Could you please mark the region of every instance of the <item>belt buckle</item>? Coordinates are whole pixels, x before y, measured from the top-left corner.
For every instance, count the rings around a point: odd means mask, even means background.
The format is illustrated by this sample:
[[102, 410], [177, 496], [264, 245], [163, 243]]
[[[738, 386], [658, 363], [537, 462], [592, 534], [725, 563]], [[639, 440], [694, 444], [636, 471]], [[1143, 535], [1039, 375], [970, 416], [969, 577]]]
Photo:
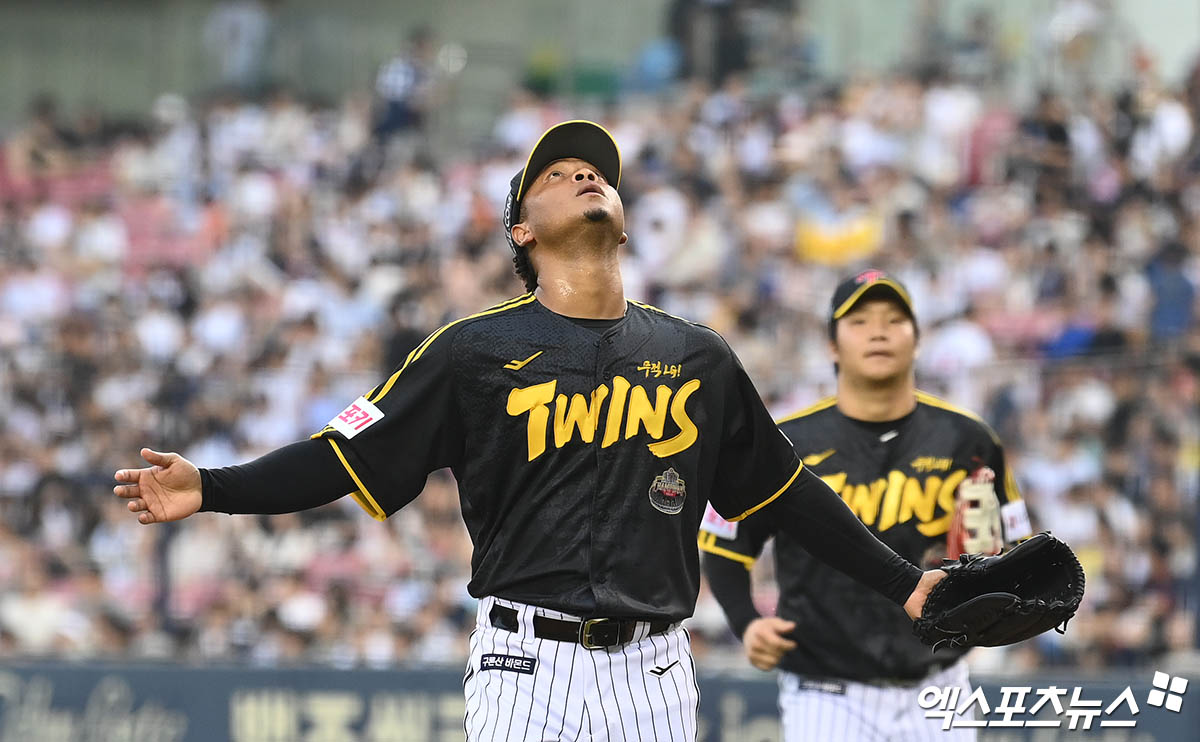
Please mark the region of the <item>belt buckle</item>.
[[579, 634], [579, 642], [586, 649], [591, 650], [608, 648], [619, 643], [620, 623], [608, 618], [585, 619], [581, 624]]

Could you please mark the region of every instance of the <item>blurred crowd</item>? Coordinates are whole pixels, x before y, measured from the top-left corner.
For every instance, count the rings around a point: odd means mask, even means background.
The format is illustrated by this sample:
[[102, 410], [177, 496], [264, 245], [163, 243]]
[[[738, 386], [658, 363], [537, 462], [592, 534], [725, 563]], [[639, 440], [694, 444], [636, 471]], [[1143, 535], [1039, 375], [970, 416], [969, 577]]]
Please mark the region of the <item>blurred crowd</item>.
[[[1070, 629], [978, 660], [989, 669], [1196, 664], [1197, 500], [1200, 471], [1200, 330], [1195, 313], [1200, 273], [1200, 72], [1176, 90], [1143, 73], [1120, 90], [1046, 91], [1024, 104], [1004, 95], [984, 37], [974, 47], [977, 74], [958, 74], [953, 64], [831, 83], [812, 80], [765, 90], [748, 70], [605, 104], [579, 104], [518, 89], [488, 135], [449, 152], [429, 152], [424, 112], [437, 93], [421, 52], [385, 64], [375, 89], [323, 105], [279, 88], [262, 95], [161, 96], [143, 120], [112, 120], [93, 112], [66, 117], [48, 97], [34, 101], [24, 126], [6, 133], [0, 153], [0, 463], [0, 655], [383, 667], [401, 663], [462, 661], [475, 603], [466, 593], [470, 549], [451, 476], [437, 472], [415, 504], [380, 525], [346, 499], [312, 512], [274, 517], [199, 515], [181, 524], [141, 528], [110, 493], [112, 471], [134, 464], [143, 445], [180, 452], [201, 466], [231, 465], [308, 435], [384, 376], [438, 325], [522, 292], [499, 226], [509, 180], [544, 127], [568, 117], [589, 116], [608, 125], [624, 152], [623, 196], [630, 239], [622, 259], [627, 294], [716, 328], [730, 341], [773, 410], [784, 415], [834, 390], [826, 339], [829, 293], [838, 278], [868, 264], [895, 272], [912, 291], [920, 324], [919, 386], [981, 413], [1000, 433], [1036, 524], [1068, 540], [1086, 563], [1088, 598]], [[701, 661], [739, 663], [739, 648], [704, 589], [691, 627]], [[768, 561], [756, 591], [766, 612], [773, 608]]]

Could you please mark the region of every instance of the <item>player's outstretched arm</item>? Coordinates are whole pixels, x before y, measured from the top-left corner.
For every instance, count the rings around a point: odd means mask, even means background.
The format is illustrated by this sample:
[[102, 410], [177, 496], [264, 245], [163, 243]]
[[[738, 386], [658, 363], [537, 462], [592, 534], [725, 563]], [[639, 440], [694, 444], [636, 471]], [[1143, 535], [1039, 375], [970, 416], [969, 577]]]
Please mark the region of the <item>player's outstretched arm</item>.
[[870, 531], [832, 489], [807, 469], [802, 469], [789, 488], [760, 512], [777, 524], [780, 531], [788, 533], [814, 557], [873, 589], [906, 609], [910, 616], [918, 615], [928, 590], [939, 577], [922, 571], [897, 554]]
[[354, 490], [356, 486], [326, 440], [304, 440], [273, 451], [247, 463], [227, 467], [198, 469], [181, 455], [142, 449], [142, 456], [153, 466], [142, 469], [124, 469], [117, 472], [114, 494], [130, 500], [129, 508], [143, 524], [179, 520], [199, 511], [239, 514], [273, 514], [297, 512], [325, 505]]
[[198, 511], [202, 503], [202, 480], [198, 469], [190, 461], [176, 453], [161, 453], [148, 448], [143, 448], [140, 455], [152, 466], [139, 469], [120, 469], [115, 474], [115, 480], [120, 483], [113, 488], [114, 494], [129, 501], [128, 508], [131, 512], [138, 513], [138, 522], [147, 524], [181, 520]]

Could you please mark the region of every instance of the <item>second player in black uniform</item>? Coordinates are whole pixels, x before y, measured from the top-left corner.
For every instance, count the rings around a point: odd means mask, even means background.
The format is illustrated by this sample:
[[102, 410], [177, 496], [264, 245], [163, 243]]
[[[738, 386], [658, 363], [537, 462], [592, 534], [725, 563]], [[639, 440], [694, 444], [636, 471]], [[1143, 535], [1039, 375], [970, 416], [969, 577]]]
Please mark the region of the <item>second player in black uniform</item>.
[[[1011, 541], [1030, 535], [1028, 518], [996, 435], [976, 416], [915, 389], [912, 375], [918, 329], [904, 285], [879, 271], [865, 271], [844, 281], [834, 294], [830, 316], [830, 336], [838, 366], [838, 394], [779, 421], [806, 466], [822, 478], [877, 537], [914, 563], [939, 564], [942, 557], [968, 551], [998, 552], [1004, 537]], [[842, 574], [817, 561], [778, 519], [752, 517], [731, 524], [709, 511], [699, 536], [705, 572], [735, 634], [744, 639], [747, 655], [756, 668], [780, 668], [780, 701], [785, 741], [856, 742], [860, 740], [974, 740], [973, 729], [941, 730], [941, 719], [925, 719], [916, 694], [927, 685], [966, 686], [967, 676], [961, 650], [943, 648], [934, 653], [913, 636], [911, 621], [897, 607], [855, 586]], [[749, 569], [772, 536], [779, 593], [777, 617], [760, 617], [751, 599]]]
[[773, 422], [730, 348], [715, 332], [624, 298], [616, 255], [625, 240], [623, 210], [616, 188], [622, 167], [616, 144], [601, 126], [576, 120], [547, 130], [512, 183], [504, 223], [529, 293], [439, 329], [418, 346], [388, 379], [356, 400], [313, 436], [241, 466], [199, 470], [180, 456], [142, 449], [152, 468], [118, 471], [116, 491], [144, 523], [178, 520], [200, 509], [231, 513], [280, 513], [319, 506], [349, 493], [374, 518], [385, 519], [419, 495], [430, 471], [449, 466], [458, 481], [462, 514], [474, 546], [468, 590], [481, 601], [464, 684], [467, 701], [465, 732], [469, 740], [693, 740], [697, 693], [688, 637], [679, 623], [694, 611], [700, 572], [695, 535], [707, 502], [732, 521], [757, 511], [788, 516], [795, 539], [831, 563], [854, 551], [843, 568], [915, 617], [941, 571], [922, 572], [873, 537], [828, 487], [805, 468]]

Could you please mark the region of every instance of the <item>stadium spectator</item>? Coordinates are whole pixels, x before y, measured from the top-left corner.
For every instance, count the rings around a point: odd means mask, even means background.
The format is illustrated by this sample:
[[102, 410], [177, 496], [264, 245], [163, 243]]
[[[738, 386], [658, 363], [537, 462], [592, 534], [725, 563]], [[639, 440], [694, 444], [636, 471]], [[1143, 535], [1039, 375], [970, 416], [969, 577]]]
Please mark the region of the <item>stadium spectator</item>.
[[375, 90], [378, 106], [372, 132], [383, 141], [396, 134], [420, 131], [427, 123], [429, 114], [438, 101], [439, 89], [438, 69], [435, 64], [436, 40], [432, 27], [420, 26], [409, 32], [407, 48], [381, 65], [376, 75]]
[[219, 82], [245, 94], [257, 94], [266, 78], [268, 61], [274, 28], [273, 10], [277, 0], [222, 0], [215, 4], [207, 16], [202, 31], [203, 43], [217, 69]]

